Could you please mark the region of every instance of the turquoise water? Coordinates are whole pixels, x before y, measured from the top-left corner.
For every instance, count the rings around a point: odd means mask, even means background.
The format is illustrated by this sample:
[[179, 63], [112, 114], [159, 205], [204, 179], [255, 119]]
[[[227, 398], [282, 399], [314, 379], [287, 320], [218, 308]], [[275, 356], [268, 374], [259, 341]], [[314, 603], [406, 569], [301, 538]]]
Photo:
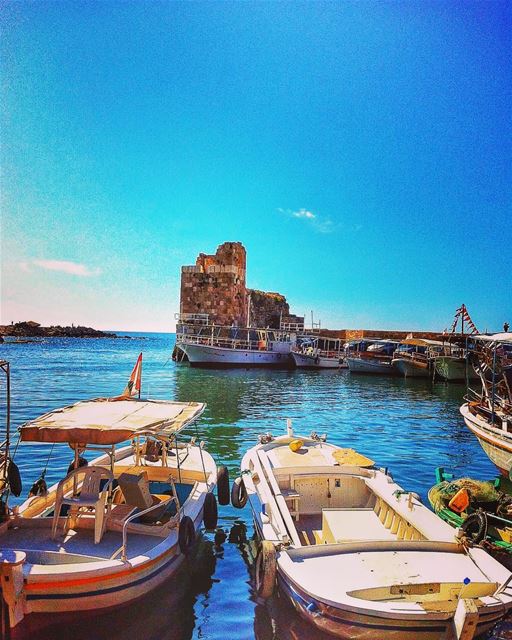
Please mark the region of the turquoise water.
[[[118, 395], [122, 391], [140, 350], [143, 354], [143, 395], [157, 398], [207, 402], [207, 408], [197, 427], [197, 432], [219, 464], [225, 464], [234, 478], [242, 455], [263, 432], [283, 433], [286, 418], [292, 418], [296, 433], [327, 432], [330, 442], [355, 448], [391, 470], [395, 479], [405, 488], [418, 492], [423, 498], [434, 481], [435, 466], [443, 466], [457, 474], [491, 479], [496, 471], [462, 421], [458, 410], [466, 388], [462, 385], [395, 378], [355, 376], [346, 371], [202, 370], [174, 364], [170, 358], [175, 337], [170, 334], [131, 334], [133, 339], [56, 339], [17, 345], [0, 344], [0, 358], [11, 361], [12, 428], [53, 408], [91, 397]], [[265, 607], [256, 603], [251, 587], [251, 556], [253, 529], [249, 511], [220, 506], [218, 534], [205, 534], [198, 548], [196, 560], [175, 580], [130, 607], [104, 615], [94, 614], [92, 623], [40, 626], [48, 621], [31, 621], [31, 638], [115, 639], [216, 640], [320, 638], [278, 598]], [[24, 480], [23, 499], [48, 460], [50, 445], [21, 444], [15, 456]], [[50, 484], [61, 478], [73, 457], [67, 445], [57, 445], [48, 466], [47, 479]], [[2, 412], [4, 408], [4, 379], [0, 380]], [[190, 434], [195, 436], [196, 428], [190, 427]]]

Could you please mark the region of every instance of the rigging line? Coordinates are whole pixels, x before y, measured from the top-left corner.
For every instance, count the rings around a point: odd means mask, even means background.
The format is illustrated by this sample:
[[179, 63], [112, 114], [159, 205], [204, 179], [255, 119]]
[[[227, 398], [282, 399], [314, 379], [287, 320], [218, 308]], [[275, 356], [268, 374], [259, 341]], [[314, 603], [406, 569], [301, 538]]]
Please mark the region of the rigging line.
[[49, 454], [44, 468], [41, 474], [41, 478], [45, 479], [45, 476], [49, 462], [53, 452], [55, 445], [55, 441], [52, 445], [51, 449]]
[[[208, 489], [208, 484], [206, 471], [204, 461], [203, 455], [203, 451], [200, 443], [199, 442], [199, 447], [201, 462], [203, 470], [205, 482]], [[199, 435], [197, 423], [195, 424], [196, 436], [199, 439]]]
[[176, 456], [178, 475], [180, 485], [182, 483], [181, 474], [181, 464], [179, 455], [178, 442], [178, 435], [176, 432], [174, 435], [175, 446]]
[[14, 452], [11, 458], [14, 461], [18, 448], [21, 438], [21, 434], [19, 431], [17, 442], [15, 447]]

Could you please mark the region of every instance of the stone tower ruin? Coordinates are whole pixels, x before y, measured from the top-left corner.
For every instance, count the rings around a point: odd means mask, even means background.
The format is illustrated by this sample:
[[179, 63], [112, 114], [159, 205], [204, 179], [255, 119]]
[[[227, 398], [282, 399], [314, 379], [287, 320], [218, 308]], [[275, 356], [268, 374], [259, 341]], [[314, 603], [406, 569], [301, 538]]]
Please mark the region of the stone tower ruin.
[[195, 266], [183, 266], [181, 276], [181, 291], [180, 314], [208, 314], [211, 323], [228, 326], [247, 326], [246, 259], [246, 250], [240, 242], [227, 242], [220, 245], [214, 255], [201, 254], [197, 257]]
[[[240, 242], [225, 242], [218, 247], [215, 255], [199, 254], [195, 266], [182, 266], [181, 283], [180, 313], [182, 317], [199, 314], [208, 314], [208, 319], [211, 324], [243, 327], [250, 326], [278, 328], [282, 323], [303, 324], [304, 318], [290, 314], [289, 306], [284, 296], [278, 293], [265, 292], [246, 288], [246, 250]], [[250, 318], [247, 317], [250, 309]]]

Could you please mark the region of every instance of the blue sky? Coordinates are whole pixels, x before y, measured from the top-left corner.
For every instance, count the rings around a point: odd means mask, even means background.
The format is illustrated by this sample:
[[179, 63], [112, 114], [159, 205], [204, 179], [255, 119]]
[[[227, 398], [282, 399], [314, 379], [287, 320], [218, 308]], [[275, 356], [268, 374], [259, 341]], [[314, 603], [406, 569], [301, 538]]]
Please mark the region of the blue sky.
[[179, 305], [179, 268], [226, 240], [241, 240], [248, 250], [248, 286], [285, 293], [295, 313], [314, 312], [324, 326], [444, 330], [457, 307], [464, 301], [480, 329], [499, 330], [504, 320], [512, 321], [511, 233], [511, 5], [504, 2], [41, 2], [5, 3], [3, 12], [2, 167], [2, 321], [32, 319], [42, 322], [138, 330], [172, 330]]

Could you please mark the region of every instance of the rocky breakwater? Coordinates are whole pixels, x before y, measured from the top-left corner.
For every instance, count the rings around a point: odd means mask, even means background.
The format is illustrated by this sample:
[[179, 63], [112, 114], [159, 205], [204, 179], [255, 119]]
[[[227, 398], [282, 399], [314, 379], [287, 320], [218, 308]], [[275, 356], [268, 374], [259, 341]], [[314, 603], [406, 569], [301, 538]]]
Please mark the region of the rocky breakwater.
[[116, 334], [105, 332], [88, 327], [80, 326], [60, 326], [60, 325], [45, 327], [34, 321], [26, 321], [0, 326], [0, 337], [21, 338], [37, 338], [56, 337], [60, 338], [64, 337], [77, 338], [118, 338]]

